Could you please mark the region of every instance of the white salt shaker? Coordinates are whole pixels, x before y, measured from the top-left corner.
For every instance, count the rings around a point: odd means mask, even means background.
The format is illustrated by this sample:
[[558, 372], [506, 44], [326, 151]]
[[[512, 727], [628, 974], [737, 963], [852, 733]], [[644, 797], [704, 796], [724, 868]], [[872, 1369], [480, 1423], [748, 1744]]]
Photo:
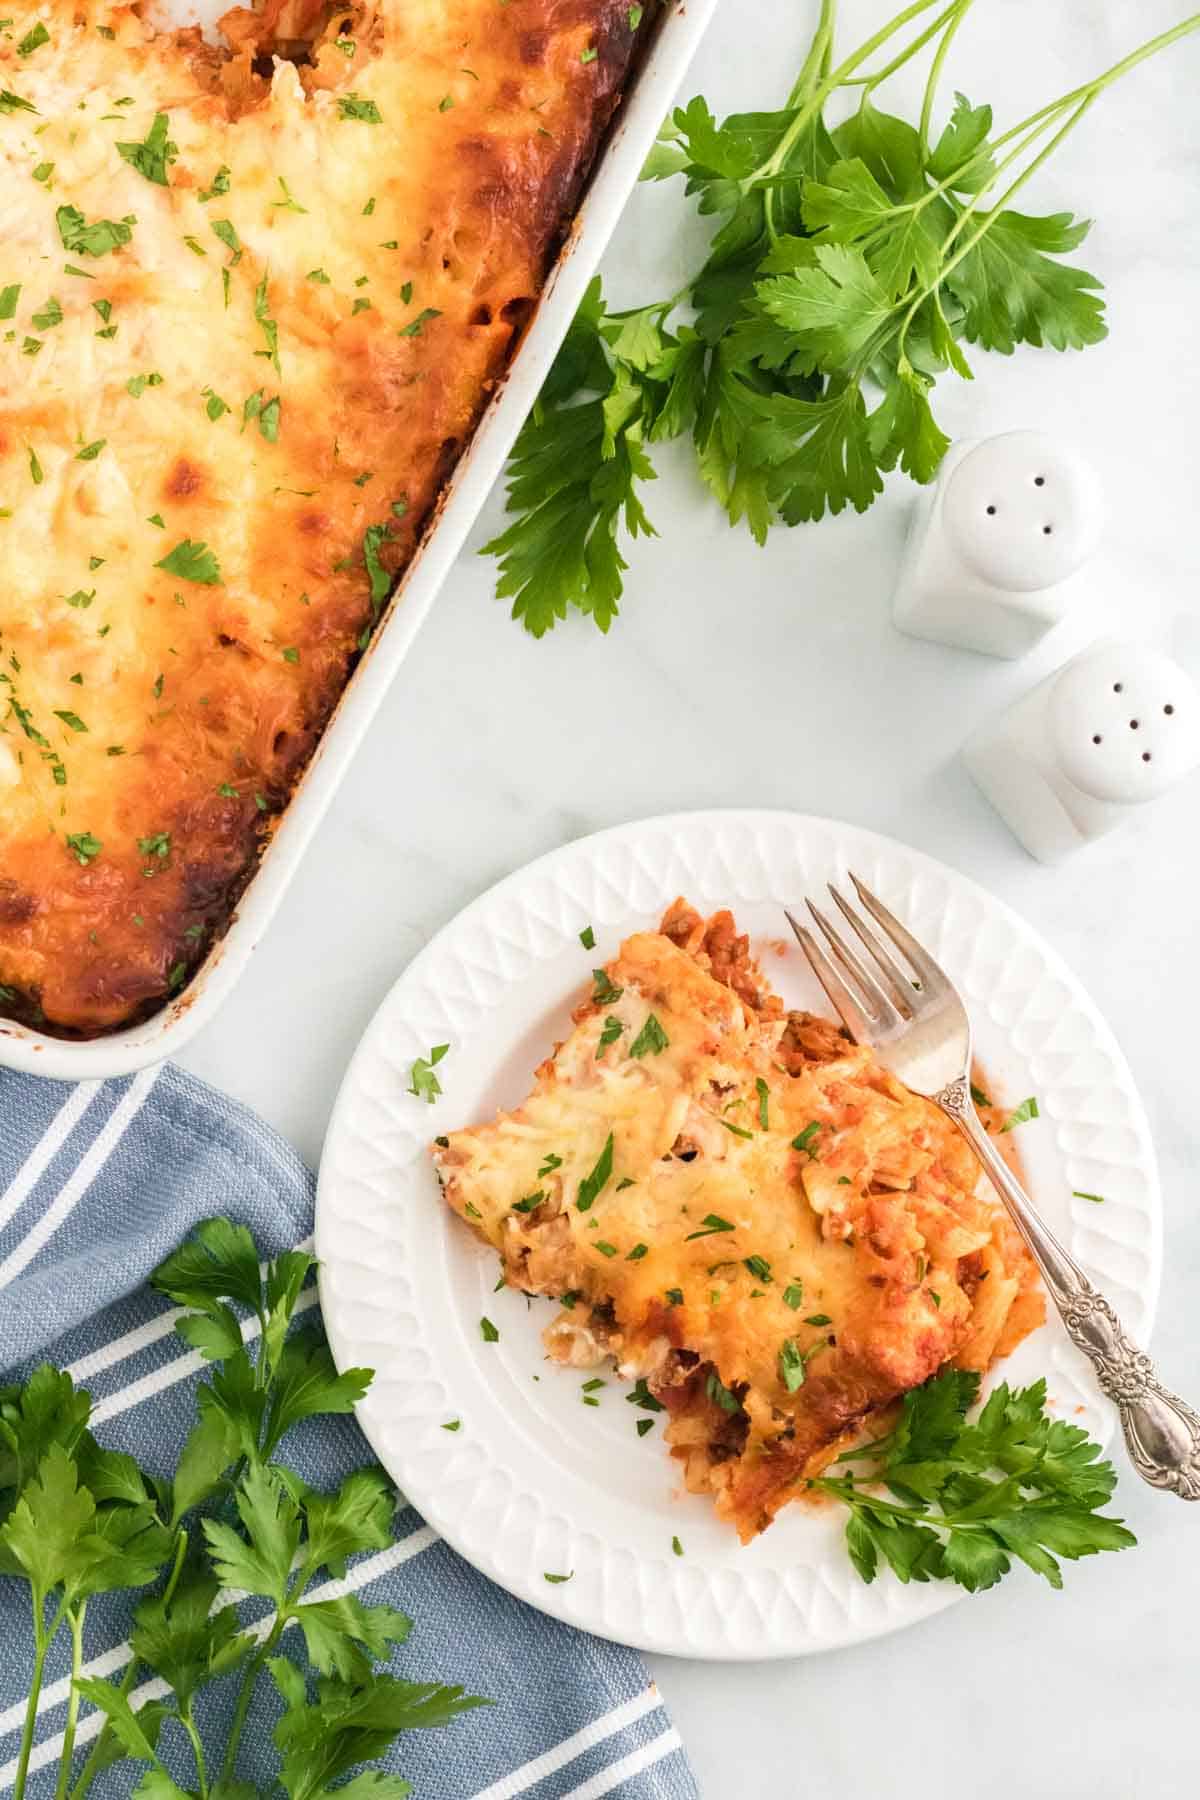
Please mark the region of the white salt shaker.
[[936, 482], [918, 501], [893, 603], [895, 625], [908, 634], [1006, 658], [1016, 658], [1032, 648], [1064, 616], [1079, 590], [1072, 578], [1094, 550], [1101, 526], [1101, 494], [1094, 472], [1077, 450], [1057, 437], [1023, 430], [980, 440], [960, 440], [946, 453]]
[[1200, 690], [1189, 674], [1166, 654], [1135, 643], [1107, 639], [1079, 654], [970, 739], [962, 752], [971, 775], [1026, 849], [1042, 862], [1054, 862], [1133, 818], [1200, 765]]

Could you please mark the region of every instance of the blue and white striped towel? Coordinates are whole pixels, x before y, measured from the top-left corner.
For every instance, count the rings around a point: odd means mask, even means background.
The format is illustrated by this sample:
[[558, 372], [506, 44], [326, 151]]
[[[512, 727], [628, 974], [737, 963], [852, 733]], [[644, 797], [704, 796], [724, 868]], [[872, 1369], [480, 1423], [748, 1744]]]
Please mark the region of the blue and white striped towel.
[[[170, 1065], [120, 1081], [69, 1086], [0, 1072], [0, 1381], [19, 1380], [41, 1359], [66, 1368], [94, 1397], [93, 1424], [102, 1443], [131, 1452], [150, 1470], [170, 1470], [191, 1420], [202, 1364], [173, 1333], [174, 1310], [144, 1286], [146, 1276], [199, 1218], [222, 1212], [248, 1225], [267, 1256], [306, 1240], [312, 1226], [313, 1178], [286, 1144], [242, 1108]], [[398, 1516], [396, 1546], [352, 1563], [345, 1582], [370, 1603], [386, 1602], [413, 1616], [416, 1628], [392, 1665], [407, 1678], [454, 1681], [499, 1703], [470, 1713], [445, 1729], [403, 1736], [387, 1765], [413, 1782], [415, 1800], [591, 1800], [605, 1794], [629, 1800], [695, 1800], [698, 1791], [677, 1736], [638, 1656], [543, 1617], [475, 1573], [409, 1507]], [[0, 1797], [13, 1783], [28, 1671], [28, 1589], [0, 1576]], [[307, 1480], [330, 1487], [370, 1455], [352, 1418], [311, 1420], [289, 1439], [289, 1458]], [[51, 1794], [67, 1699], [65, 1632], [44, 1687], [29, 1796], [44, 1800]], [[127, 1659], [128, 1606], [116, 1595], [92, 1600], [86, 1621], [86, 1672], [120, 1679]], [[271, 1705], [266, 1693], [245, 1737], [245, 1774], [266, 1792]], [[135, 1779], [127, 1762], [97, 1779], [96, 1800], [131, 1792]], [[96, 1714], [85, 1714], [78, 1738], [86, 1747], [99, 1727]], [[209, 1692], [231, 1710], [233, 1682]], [[315, 1288], [300, 1303], [315, 1306]]]

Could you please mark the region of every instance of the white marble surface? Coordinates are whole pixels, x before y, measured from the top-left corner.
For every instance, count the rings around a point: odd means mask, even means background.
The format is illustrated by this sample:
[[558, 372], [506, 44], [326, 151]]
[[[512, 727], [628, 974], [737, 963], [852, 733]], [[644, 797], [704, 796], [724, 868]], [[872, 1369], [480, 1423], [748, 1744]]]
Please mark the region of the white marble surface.
[[[491, 600], [489, 566], [469, 555], [457, 567], [240, 989], [184, 1061], [255, 1107], [315, 1161], [340, 1074], [379, 997], [427, 937], [492, 880], [547, 848], [611, 822], [676, 808], [753, 803], [828, 813], [899, 836], [971, 874], [1028, 916], [1074, 966], [1106, 1012], [1137, 1074], [1157, 1135], [1165, 1188], [1167, 1262], [1155, 1348], [1171, 1381], [1200, 1398], [1195, 1020], [1200, 1016], [1200, 786], [1172, 796], [1154, 819], [1053, 871], [1029, 862], [973, 789], [954, 756], [969, 727], [1104, 626], [1144, 632], [1200, 661], [1195, 522], [1200, 365], [1194, 337], [1200, 304], [1200, 37], [1110, 92], [1026, 196], [1031, 211], [1069, 206], [1099, 218], [1082, 259], [1106, 280], [1112, 335], [1083, 356], [1024, 351], [1010, 359], [978, 355], [974, 385], [944, 383], [938, 413], [955, 435], [1029, 426], [1072, 431], [1098, 460], [1110, 500], [1093, 607], [1020, 666], [993, 662], [897, 636], [888, 622], [889, 589], [913, 491], [898, 477], [870, 514], [777, 533], [761, 552], [705, 501], [684, 461], [664, 456], [649, 508], [663, 536], [632, 551], [625, 614], [606, 641], [578, 622], [535, 644]], [[943, 1797], [1182, 1800], [1200, 1785], [1196, 1705], [1200, 1660], [1200, 1512], [1128, 1482], [1119, 1496], [1142, 1541], [1136, 1553], [1071, 1567], [1061, 1595], [1023, 1574], [913, 1631], [835, 1655], [767, 1667], [655, 1664], [706, 1795]], [[947, 82], [1017, 118], [1183, 13], [1179, 0], [980, 0], [952, 56]], [[816, 11], [814, 0], [726, 0], [693, 78], [719, 111], [772, 103], [785, 91]], [[638, 193], [604, 266], [618, 302], [670, 291], [693, 260], [701, 237], [676, 186]], [[893, 12], [893, 0], [847, 5], [857, 41]]]

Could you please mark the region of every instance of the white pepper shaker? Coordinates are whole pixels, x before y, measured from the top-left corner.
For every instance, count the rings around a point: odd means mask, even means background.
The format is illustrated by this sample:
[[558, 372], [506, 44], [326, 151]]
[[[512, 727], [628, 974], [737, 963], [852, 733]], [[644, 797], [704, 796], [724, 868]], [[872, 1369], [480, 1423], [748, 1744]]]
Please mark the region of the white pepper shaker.
[[1101, 525], [1101, 493], [1094, 471], [1078, 451], [1063, 440], [1038, 432], [1016, 431], [981, 440], [960, 440], [946, 453], [936, 482], [918, 501], [893, 603], [896, 626], [908, 634], [1000, 657], [1015, 658], [1030, 650], [1066, 614], [1080, 587], [1072, 578], [1094, 551]]
[[1054, 862], [1125, 823], [1200, 766], [1200, 690], [1190, 675], [1165, 653], [1134, 643], [1107, 639], [1085, 650], [1025, 695], [996, 720], [973, 735], [963, 750], [964, 761], [973, 778], [1029, 853], [1043, 862]]

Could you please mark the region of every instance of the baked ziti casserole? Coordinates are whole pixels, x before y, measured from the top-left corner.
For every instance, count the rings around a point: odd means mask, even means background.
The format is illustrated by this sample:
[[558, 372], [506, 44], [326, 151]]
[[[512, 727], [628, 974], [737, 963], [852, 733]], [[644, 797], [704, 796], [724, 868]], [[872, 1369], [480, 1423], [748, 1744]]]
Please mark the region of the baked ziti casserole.
[[158, 32], [134, 8], [96, 0], [14, 0], [0, 31], [0, 1012], [64, 1035], [92, 1035], [135, 1021], [181, 988], [228, 917], [460, 455], [536, 298], [625, 75], [646, 9], [615, 0], [277, 0], [224, 15], [220, 48], [195, 29]]
[[980, 1169], [967, 1145], [933, 1104], [912, 1095], [828, 1020], [787, 1010], [765, 981], [728, 911], [706, 920], [680, 899], [655, 930], [631, 935], [574, 1013], [574, 1030], [536, 1070], [534, 1091], [515, 1111], [436, 1140], [432, 1153], [447, 1204], [499, 1254], [508, 1285], [561, 1302], [543, 1337], [550, 1358], [582, 1369], [612, 1357], [620, 1373], [669, 1414], [667, 1439], [689, 1491], [711, 1493], [718, 1511], [748, 1541], [875, 1417], [947, 1363], [982, 1372], [1043, 1320], [1043, 1301], [1032, 1260], [1000, 1205], [979, 1184]]

